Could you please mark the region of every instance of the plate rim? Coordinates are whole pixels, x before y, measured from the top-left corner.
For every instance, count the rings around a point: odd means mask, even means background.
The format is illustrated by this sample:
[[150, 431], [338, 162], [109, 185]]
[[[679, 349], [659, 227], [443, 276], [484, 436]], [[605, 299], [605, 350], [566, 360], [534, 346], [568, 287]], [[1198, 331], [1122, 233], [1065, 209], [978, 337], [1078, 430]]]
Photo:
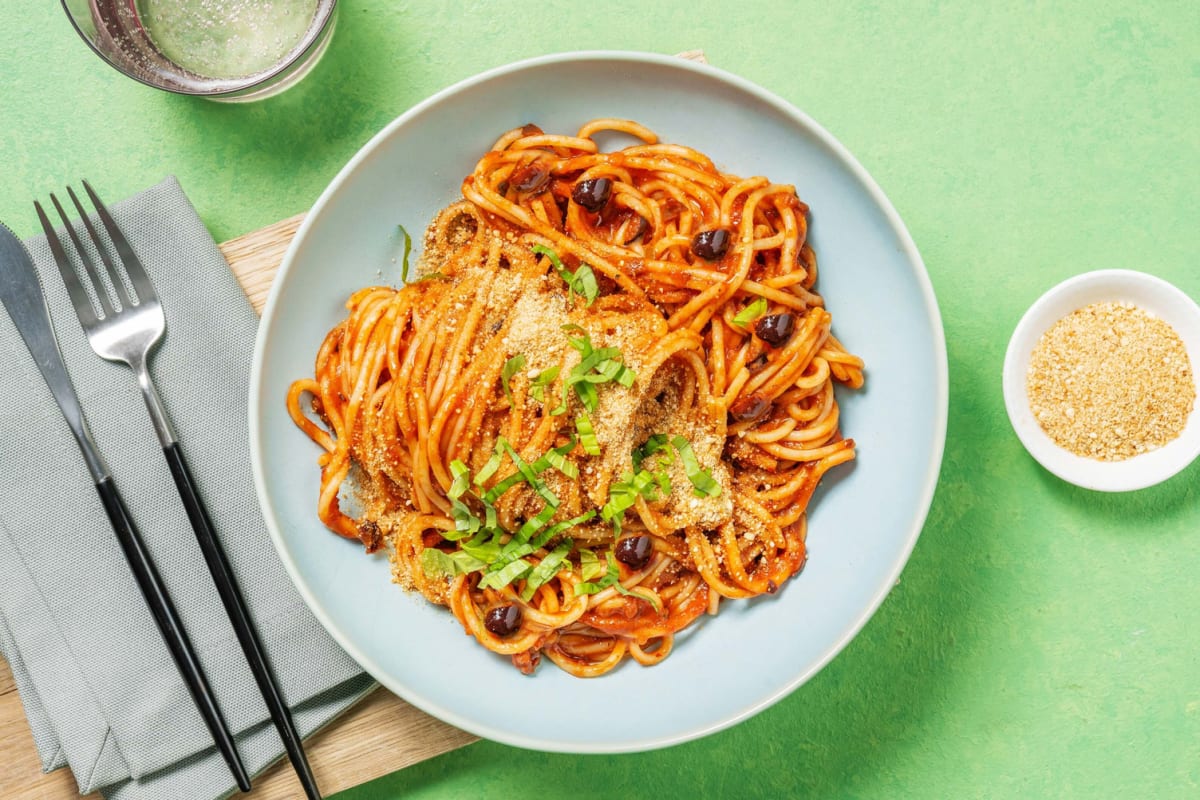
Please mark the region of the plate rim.
[[[949, 371], [943, 320], [928, 270], [905, 223], [877, 182], [845, 146], [805, 112], [773, 92], [724, 69], [672, 55], [630, 50], [584, 50], [560, 52], [519, 60], [479, 72], [439, 90], [397, 116], [363, 144], [324, 189], [307, 214], [288, 247], [271, 286], [257, 331], [249, 384], [248, 429], [255, 490], [272, 543], [299, 595], [332, 638], [377, 682], [415, 707], [449, 724], [483, 738], [531, 750], [580, 754], [613, 754], [653, 750], [701, 738], [736, 725], [784, 699], [818, 673], [852, 641], [881, 606], [907, 564], [928, 517], [940, 475], [948, 427]], [[387, 672], [351, 642], [310, 590], [284, 542], [267, 488], [261, 444], [262, 367], [280, 293], [297, 255], [322, 211], [334, 200], [350, 177], [395, 132], [426, 110], [459, 93], [492, 80], [561, 63], [591, 60], [660, 66], [694, 72], [727, 84], [780, 112], [826, 146], [864, 188], [896, 236], [902, 256], [910, 264], [932, 329], [935, 382], [933, 439], [917, 509], [904, 540], [870, 600], [820, 658], [763, 697], [724, 718], [674, 734], [607, 742], [547, 740], [514, 732], [462, 716], [387, 678]]]

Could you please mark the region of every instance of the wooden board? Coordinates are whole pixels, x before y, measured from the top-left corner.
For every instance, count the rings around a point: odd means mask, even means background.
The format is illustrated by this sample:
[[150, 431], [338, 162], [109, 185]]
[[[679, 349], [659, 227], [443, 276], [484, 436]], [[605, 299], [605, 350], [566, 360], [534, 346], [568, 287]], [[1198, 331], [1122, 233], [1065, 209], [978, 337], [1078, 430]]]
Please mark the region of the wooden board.
[[[322, 793], [332, 794], [472, 742], [475, 737], [428, 716], [381, 687], [306, 742], [306, 750]], [[77, 797], [80, 792], [69, 770], [61, 769], [44, 775], [8, 664], [0, 658], [0, 769], [0, 798], [7, 800], [42, 800]], [[221, 245], [221, 249], [257, 312], [261, 313], [269, 288], [284, 254], [304, 215], [300, 214]], [[288, 762], [283, 759], [257, 778], [247, 800], [289, 800], [304, 794]], [[91, 794], [86, 800], [101, 800], [100, 794]]]

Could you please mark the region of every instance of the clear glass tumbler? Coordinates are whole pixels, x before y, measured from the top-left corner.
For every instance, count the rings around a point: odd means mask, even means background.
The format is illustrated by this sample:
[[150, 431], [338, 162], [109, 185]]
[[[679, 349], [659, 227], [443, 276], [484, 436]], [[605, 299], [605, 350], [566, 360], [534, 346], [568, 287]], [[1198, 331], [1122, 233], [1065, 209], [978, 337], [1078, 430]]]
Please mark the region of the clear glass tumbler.
[[220, 101], [243, 102], [274, 95], [299, 81], [317, 62], [329, 44], [335, 25], [337, 0], [62, 0], [62, 5], [82, 39], [115, 69], [145, 84], [174, 93], [201, 96]]

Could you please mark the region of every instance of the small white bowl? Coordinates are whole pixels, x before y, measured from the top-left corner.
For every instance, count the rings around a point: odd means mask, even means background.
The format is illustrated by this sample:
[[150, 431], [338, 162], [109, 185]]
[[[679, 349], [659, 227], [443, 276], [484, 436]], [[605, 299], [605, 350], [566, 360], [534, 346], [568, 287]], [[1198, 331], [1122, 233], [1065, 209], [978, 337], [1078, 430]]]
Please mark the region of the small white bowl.
[[1112, 492], [1136, 490], [1160, 483], [1186, 468], [1200, 453], [1200, 401], [1194, 407], [1180, 436], [1160, 448], [1120, 461], [1104, 461], [1078, 456], [1054, 442], [1034, 418], [1027, 398], [1026, 377], [1031, 355], [1041, 336], [1062, 318], [1079, 309], [1098, 302], [1130, 302], [1166, 322], [1178, 333], [1186, 348], [1198, 394], [1200, 386], [1200, 306], [1175, 286], [1155, 276], [1131, 270], [1099, 270], [1075, 276], [1050, 289], [1032, 305], [1017, 325], [1007, 349], [1003, 371], [1003, 391], [1009, 420], [1025, 448], [1041, 465], [1061, 479], [1087, 489]]

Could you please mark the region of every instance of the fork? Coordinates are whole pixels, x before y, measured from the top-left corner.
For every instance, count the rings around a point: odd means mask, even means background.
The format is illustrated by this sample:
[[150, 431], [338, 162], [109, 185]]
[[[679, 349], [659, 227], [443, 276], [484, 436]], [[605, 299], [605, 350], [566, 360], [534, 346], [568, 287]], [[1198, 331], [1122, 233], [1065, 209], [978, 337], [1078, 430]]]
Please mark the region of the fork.
[[112, 303], [96, 264], [88, 253], [58, 199], [51, 193], [50, 199], [81, 262], [99, 306], [99, 315], [40, 203], [33, 203], [77, 316], [93, 350], [104, 359], [126, 363], [136, 375], [150, 417], [213, 581], [288, 755], [309, 800], [320, 800], [321, 796], [290, 713], [271, 672], [242, 595], [188, 467], [149, 370], [149, 356], [166, 328], [162, 304], [138, 256], [86, 179], [81, 182], [110, 240], [124, 272], [123, 276], [73, 189], [66, 188], [84, 229], [100, 257], [116, 301]]

